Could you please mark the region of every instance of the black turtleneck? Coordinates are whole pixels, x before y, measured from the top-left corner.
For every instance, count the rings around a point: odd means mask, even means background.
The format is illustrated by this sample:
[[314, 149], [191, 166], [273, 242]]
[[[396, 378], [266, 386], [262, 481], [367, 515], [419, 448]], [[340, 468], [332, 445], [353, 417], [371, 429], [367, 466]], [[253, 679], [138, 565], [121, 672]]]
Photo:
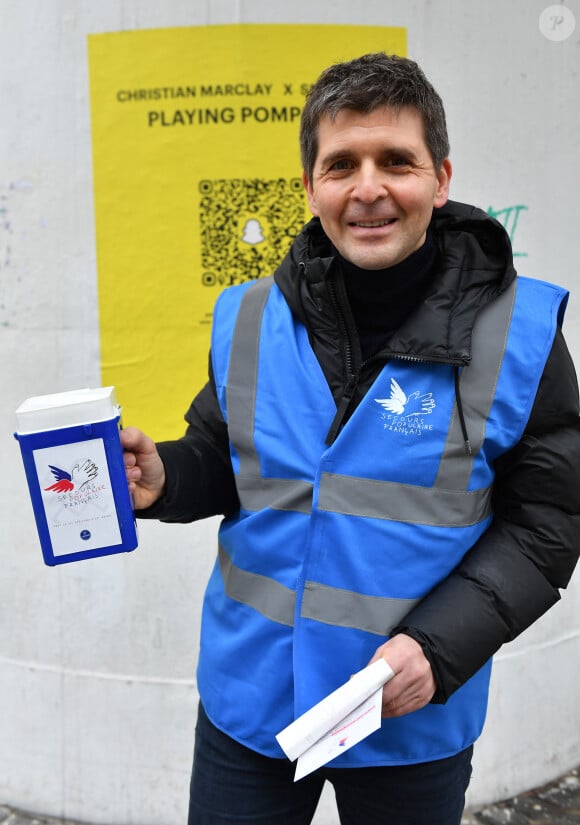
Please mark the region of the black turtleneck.
[[434, 276], [437, 257], [437, 248], [432, 235], [429, 231], [425, 243], [405, 260], [395, 266], [380, 270], [369, 270], [361, 269], [345, 259], [335, 250], [336, 257], [343, 275], [348, 298], [358, 332], [363, 360], [367, 359], [385, 347], [390, 337], [404, 322], [423, 297], [429, 284]]

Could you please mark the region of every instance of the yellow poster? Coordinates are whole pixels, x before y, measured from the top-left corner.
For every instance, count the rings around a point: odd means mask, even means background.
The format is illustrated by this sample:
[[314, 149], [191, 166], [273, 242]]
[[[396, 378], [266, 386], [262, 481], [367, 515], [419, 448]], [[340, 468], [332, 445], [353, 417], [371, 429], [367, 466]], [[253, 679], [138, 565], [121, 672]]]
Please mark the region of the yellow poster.
[[406, 31], [400, 28], [304, 25], [226, 25], [96, 34], [89, 36], [89, 52], [102, 383], [116, 386], [125, 424], [137, 425], [158, 440], [180, 436], [184, 430], [183, 414], [206, 380], [212, 308], [220, 291], [227, 286], [272, 273], [309, 215], [302, 187], [298, 137], [300, 113], [309, 87], [326, 65], [371, 51], [406, 54]]

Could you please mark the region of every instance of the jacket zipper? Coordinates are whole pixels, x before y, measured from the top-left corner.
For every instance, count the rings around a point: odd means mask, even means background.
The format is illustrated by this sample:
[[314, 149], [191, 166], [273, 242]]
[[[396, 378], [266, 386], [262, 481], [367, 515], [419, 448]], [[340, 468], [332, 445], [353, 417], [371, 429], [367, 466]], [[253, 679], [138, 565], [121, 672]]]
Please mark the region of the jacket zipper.
[[352, 343], [346, 319], [336, 293], [336, 287], [331, 277], [327, 282], [328, 291], [335, 314], [337, 319], [341, 344], [343, 348], [343, 365], [348, 383], [354, 375]]
[[343, 365], [346, 378], [346, 382], [341, 399], [337, 406], [337, 410], [324, 442], [329, 446], [332, 445], [338, 435], [358, 385], [359, 373], [354, 371], [354, 359], [351, 339], [346, 319], [338, 298], [333, 280], [329, 278], [327, 282], [328, 291], [337, 320], [343, 357]]

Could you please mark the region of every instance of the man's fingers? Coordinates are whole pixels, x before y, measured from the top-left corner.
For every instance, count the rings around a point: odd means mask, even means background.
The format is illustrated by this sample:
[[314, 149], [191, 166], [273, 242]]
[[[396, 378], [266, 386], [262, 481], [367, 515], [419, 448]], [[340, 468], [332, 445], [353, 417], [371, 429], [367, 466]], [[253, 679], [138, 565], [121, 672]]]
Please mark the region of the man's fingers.
[[382, 717], [397, 717], [418, 710], [427, 704], [432, 696], [426, 686], [423, 688], [413, 685], [394, 696], [390, 695], [385, 689], [383, 693], [382, 712]]
[[398, 634], [377, 649], [370, 663], [380, 658], [384, 658], [393, 670], [395, 675], [383, 688], [382, 707], [382, 717], [391, 717], [400, 716], [418, 710], [430, 701], [435, 691], [435, 684], [430, 665], [424, 654], [420, 645], [413, 639], [403, 634]]
[[128, 427], [120, 430], [120, 439], [123, 449], [129, 452], [138, 451], [145, 438], [144, 434], [136, 428], [132, 427]]

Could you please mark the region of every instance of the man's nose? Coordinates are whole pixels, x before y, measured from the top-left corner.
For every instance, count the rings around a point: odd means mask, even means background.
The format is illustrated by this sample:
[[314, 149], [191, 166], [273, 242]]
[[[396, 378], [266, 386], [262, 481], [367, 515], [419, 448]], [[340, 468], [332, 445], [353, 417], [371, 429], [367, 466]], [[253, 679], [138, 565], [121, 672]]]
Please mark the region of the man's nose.
[[372, 203], [381, 197], [386, 195], [383, 176], [380, 169], [372, 162], [361, 164], [358, 171], [354, 195], [357, 199], [366, 203]]

